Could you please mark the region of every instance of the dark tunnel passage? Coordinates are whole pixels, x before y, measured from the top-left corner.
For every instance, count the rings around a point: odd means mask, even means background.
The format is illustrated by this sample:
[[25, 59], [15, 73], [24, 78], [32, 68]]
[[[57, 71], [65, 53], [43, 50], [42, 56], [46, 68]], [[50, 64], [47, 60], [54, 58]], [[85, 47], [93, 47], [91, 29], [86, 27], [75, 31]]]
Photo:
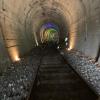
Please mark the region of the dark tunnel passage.
[[[100, 96], [100, 0], [0, 0], [0, 83], [1, 81], [0, 88], [0, 100], [21, 100], [25, 99], [29, 97], [30, 100], [34, 98], [37, 100], [41, 98], [45, 100], [47, 99], [54, 100], [58, 99], [59, 100], [81, 100], [86, 99], [97, 100]], [[48, 65], [46, 65], [41, 61], [45, 61]], [[43, 84], [41, 83], [47, 81], [47, 84]], [[44, 97], [47, 91], [47, 98]], [[51, 66], [47, 63], [51, 62]], [[52, 95], [49, 94], [49, 89], [50, 91]], [[52, 86], [49, 82], [53, 83]], [[44, 66], [47, 68], [42, 68]], [[43, 96], [41, 96], [43, 91]], [[54, 94], [56, 95], [54, 98]], [[41, 69], [43, 72], [42, 74]], [[71, 70], [68, 72], [66, 71]]]

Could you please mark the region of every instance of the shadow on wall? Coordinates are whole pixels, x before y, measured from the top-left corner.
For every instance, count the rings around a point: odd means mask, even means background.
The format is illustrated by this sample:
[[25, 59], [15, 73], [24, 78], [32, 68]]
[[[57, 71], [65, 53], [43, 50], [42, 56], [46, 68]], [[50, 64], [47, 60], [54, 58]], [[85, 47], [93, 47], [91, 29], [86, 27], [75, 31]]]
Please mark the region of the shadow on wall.
[[4, 42], [0, 31], [0, 74], [1, 76], [3, 72], [5, 72], [7, 67], [10, 63], [10, 61], [6, 50], [4, 46]]
[[98, 46], [97, 54], [95, 60], [97, 63], [100, 58], [100, 42], [99, 44], [99, 48]]

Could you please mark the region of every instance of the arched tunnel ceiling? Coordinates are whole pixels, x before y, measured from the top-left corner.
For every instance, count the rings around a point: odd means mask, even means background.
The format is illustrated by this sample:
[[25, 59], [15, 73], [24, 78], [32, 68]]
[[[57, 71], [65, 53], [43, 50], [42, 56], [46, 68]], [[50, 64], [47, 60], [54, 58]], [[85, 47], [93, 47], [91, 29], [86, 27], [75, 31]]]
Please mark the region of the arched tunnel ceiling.
[[[62, 30], [67, 30], [69, 31], [63, 31], [62, 34], [68, 32], [69, 34], [70, 41], [69, 42], [70, 48], [79, 50], [80, 51], [81, 51], [87, 55], [93, 57], [94, 59], [97, 55], [98, 48], [100, 41], [100, 0], [0, 0], [0, 25], [1, 28], [0, 33], [1, 35], [0, 40], [0, 48], [4, 54], [7, 51], [11, 57], [13, 59], [19, 55], [21, 54], [25, 54], [27, 52], [36, 45], [36, 41], [38, 37], [37, 32], [39, 25], [44, 22], [45, 18], [46, 19], [50, 21], [51, 19], [57, 22], [60, 26], [64, 27], [64, 29]], [[5, 52], [4, 50], [5, 46], [7, 48]], [[1, 46], [4, 45], [4, 47]]]

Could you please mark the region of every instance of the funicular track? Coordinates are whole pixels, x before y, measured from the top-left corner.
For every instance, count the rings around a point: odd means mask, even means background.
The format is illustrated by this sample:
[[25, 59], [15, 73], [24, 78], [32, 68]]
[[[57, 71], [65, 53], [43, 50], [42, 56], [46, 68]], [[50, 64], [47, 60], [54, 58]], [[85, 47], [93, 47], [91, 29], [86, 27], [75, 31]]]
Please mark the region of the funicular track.
[[29, 100], [96, 100], [97, 98], [96, 94], [92, 91], [82, 79], [77, 74], [67, 63], [57, 50], [52, 47], [53, 46], [49, 46], [45, 48], [40, 52], [42, 52], [41, 59], [40, 63], [39, 68], [36, 79], [31, 92]]

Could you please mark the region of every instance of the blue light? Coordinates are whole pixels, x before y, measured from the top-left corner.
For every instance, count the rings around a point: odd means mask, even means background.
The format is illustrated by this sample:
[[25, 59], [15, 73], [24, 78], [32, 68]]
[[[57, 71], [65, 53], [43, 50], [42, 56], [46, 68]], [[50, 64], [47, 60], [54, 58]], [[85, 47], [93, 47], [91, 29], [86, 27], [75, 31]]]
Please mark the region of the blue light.
[[49, 22], [45, 24], [41, 27], [45, 29], [52, 28], [58, 31], [59, 33], [59, 29], [58, 26], [57, 26], [53, 23]]

